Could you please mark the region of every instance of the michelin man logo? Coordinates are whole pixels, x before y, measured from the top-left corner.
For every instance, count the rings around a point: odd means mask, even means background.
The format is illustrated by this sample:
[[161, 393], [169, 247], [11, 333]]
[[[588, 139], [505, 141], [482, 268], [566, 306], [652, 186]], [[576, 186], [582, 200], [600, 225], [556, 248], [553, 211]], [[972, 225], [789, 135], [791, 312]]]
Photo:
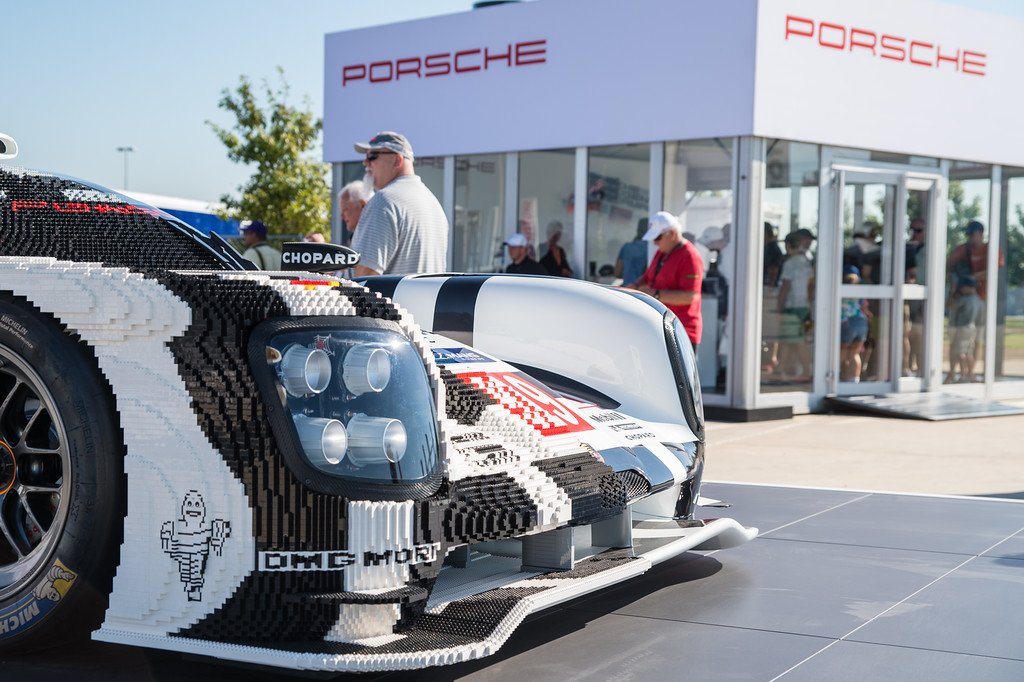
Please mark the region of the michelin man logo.
[[221, 557], [224, 541], [230, 536], [231, 530], [230, 522], [222, 519], [214, 519], [207, 525], [206, 520], [206, 509], [202, 495], [198, 491], [190, 490], [184, 497], [181, 507], [181, 515], [177, 520], [164, 522], [160, 533], [162, 549], [178, 563], [180, 579], [188, 596], [189, 601], [201, 601], [206, 564], [211, 548]]
[[[60, 601], [70, 585], [75, 580], [77, 576], [73, 573], [65, 569], [64, 565], [57, 562], [48, 572], [44, 580], [40, 582], [33, 591], [33, 596], [38, 600], [48, 600], [54, 602]], [[57, 584], [57, 581], [64, 581], [64, 585], [62, 590]]]

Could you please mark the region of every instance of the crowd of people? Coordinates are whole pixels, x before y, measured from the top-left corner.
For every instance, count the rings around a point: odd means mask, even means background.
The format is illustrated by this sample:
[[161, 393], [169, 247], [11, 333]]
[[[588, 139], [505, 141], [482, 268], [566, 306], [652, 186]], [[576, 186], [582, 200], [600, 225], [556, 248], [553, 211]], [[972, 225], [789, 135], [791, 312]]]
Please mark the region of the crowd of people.
[[[777, 229], [766, 221], [763, 263], [765, 312], [762, 351], [762, 383], [786, 385], [809, 383], [813, 340], [814, 262], [809, 250], [814, 235], [807, 229], [792, 230], [780, 243]], [[944, 298], [944, 315], [948, 318], [947, 383], [967, 383], [983, 380], [976, 370], [984, 338], [988, 246], [984, 239], [984, 225], [975, 219], [964, 227], [964, 241], [950, 249], [946, 264], [946, 283], [929, 281], [927, 269], [927, 222], [916, 216], [910, 221], [904, 256], [904, 283], [936, 286]], [[883, 347], [889, 333], [902, 334], [902, 377], [924, 377], [924, 338], [927, 298], [919, 295], [904, 299], [901, 313], [892, 317], [893, 330], [882, 329], [884, 313], [880, 299], [842, 296], [840, 300], [839, 357], [839, 381], [846, 382], [889, 380]], [[846, 285], [883, 285], [882, 224], [869, 219], [856, 229], [842, 255], [842, 283]]]
[[[351, 235], [351, 247], [361, 255], [360, 263], [344, 275], [353, 277], [446, 271], [449, 225], [439, 201], [415, 173], [413, 147], [401, 133], [384, 131], [353, 147], [364, 156], [364, 179], [346, 184], [338, 194], [341, 218]], [[815, 266], [811, 250], [815, 237], [807, 228], [793, 230], [780, 241], [777, 228], [765, 221], [763, 267], [764, 307], [762, 355], [762, 383], [807, 384], [812, 380], [812, 348], [814, 325]], [[624, 286], [649, 294], [677, 314], [695, 348], [702, 337], [701, 297], [706, 275], [713, 280], [715, 263], [708, 255], [728, 241], [727, 228], [709, 228], [699, 240], [685, 234], [677, 217], [661, 210], [652, 217], [639, 219], [635, 238], [620, 248], [612, 273]], [[976, 367], [984, 332], [988, 253], [983, 224], [973, 220], [965, 226], [965, 241], [951, 249], [946, 265], [947, 277], [945, 312], [949, 319], [948, 382], [977, 382]], [[840, 381], [853, 382], [882, 378], [873, 356], [878, 339], [879, 300], [843, 297], [840, 306]], [[571, 277], [575, 274], [560, 241], [565, 227], [557, 220], [548, 223], [546, 249], [538, 260], [528, 236], [520, 231], [507, 238], [507, 273]], [[868, 219], [856, 229], [843, 253], [842, 281], [845, 285], [881, 284], [882, 224]], [[925, 299], [911, 297], [903, 303], [903, 376], [923, 376]], [[245, 220], [240, 225], [244, 257], [263, 270], [280, 270], [282, 254], [267, 242], [268, 228], [261, 220]], [[926, 284], [926, 222], [918, 216], [912, 220], [906, 244], [905, 283]], [[326, 242], [321, 232], [307, 234], [307, 241]], [[648, 262], [649, 242], [657, 249]]]
[[[351, 234], [351, 247], [360, 254], [360, 261], [348, 275], [358, 277], [385, 274], [407, 274], [446, 271], [449, 225], [441, 204], [415, 173], [413, 147], [403, 134], [384, 130], [365, 143], [354, 143], [354, 149], [364, 156], [364, 179], [346, 184], [338, 194], [341, 218]], [[693, 241], [684, 237], [678, 218], [662, 210], [649, 221], [645, 217], [639, 221], [636, 239], [622, 247], [615, 268], [615, 276], [622, 279], [623, 285], [649, 294], [677, 313], [694, 347], [701, 341], [701, 286], [708, 260]], [[508, 254], [506, 273], [574, 278], [575, 274], [565, 249], [559, 245], [565, 225], [555, 219], [548, 224], [545, 254], [537, 261], [530, 240], [522, 232], [512, 234], [504, 244]], [[261, 220], [246, 220], [240, 228], [245, 248], [242, 256], [264, 270], [280, 270], [282, 253], [267, 243], [267, 227]], [[324, 243], [327, 239], [318, 231], [305, 236], [306, 241]], [[657, 250], [651, 261], [647, 262], [648, 243], [653, 243]]]

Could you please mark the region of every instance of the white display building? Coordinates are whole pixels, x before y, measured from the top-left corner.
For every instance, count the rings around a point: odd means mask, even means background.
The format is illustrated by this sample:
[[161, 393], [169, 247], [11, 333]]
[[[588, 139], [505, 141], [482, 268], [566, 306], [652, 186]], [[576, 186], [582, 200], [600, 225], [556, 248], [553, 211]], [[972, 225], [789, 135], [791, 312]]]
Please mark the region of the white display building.
[[[1024, 142], [1018, 113], [1024, 108], [1024, 23], [936, 1], [715, 0], [536, 0], [416, 21], [329, 34], [325, 38], [324, 159], [334, 165], [334, 190], [363, 173], [352, 144], [385, 129], [404, 132], [415, 146], [417, 172], [438, 196], [452, 223], [449, 262], [453, 271], [488, 272], [504, 267], [501, 244], [510, 233], [524, 232], [540, 258], [556, 232], [578, 277], [611, 284], [620, 246], [635, 238], [638, 221], [658, 210], [671, 210], [706, 254], [714, 276], [704, 292], [705, 337], [699, 348], [706, 405], [724, 415], [748, 419], [821, 409], [827, 396], [943, 392], [982, 398], [1024, 397]], [[870, 317], [867, 344], [844, 343], [843, 309]], [[973, 277], [985, 316], [963, 325], [971, 294], [966, 277]], [[786, 236], [807, 229], [814, 241], [790, 239], [791, 258], [810, 260], [785, 266]], [[964, 248], [970, 221], [983, 224], [982, 236]], [[861, 282], [844, 281], [844, 265], [857, 264]], [[344, 238], [335, 216], [335, 239]]]

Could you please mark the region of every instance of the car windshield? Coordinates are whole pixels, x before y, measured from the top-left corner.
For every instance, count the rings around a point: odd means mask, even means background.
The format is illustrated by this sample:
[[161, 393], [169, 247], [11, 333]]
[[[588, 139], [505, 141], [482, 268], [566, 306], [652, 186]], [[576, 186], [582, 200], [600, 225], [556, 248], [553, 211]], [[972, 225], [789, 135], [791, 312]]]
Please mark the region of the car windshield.
[[63, 260], [99, 262], [109, 266], [163, 269], [246, 269], [238, 253], [218, 237], [207, 236], [171, 215], [107, 188], [58, 174], [38, 172], [4, 165], [0, 167], [0, 221], [7, 226], [0, 244], [0, 254], [11, 256], [48, 256]]

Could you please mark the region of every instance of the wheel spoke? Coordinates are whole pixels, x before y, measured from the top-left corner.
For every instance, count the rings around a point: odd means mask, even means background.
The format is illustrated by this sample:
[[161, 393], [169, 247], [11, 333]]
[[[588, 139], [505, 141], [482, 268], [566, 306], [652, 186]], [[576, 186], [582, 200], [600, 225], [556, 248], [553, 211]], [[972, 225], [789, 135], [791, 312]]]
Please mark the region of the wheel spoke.
[[9, 391], [0, 404], [0, 424], [2, 424], [6, 417], [12, 401], [17, 394], [23, 383], [20, 378], [16, 378], [15, 384]]
[[39, 406], [29, 419], [28, 422], [22, 431], [22, 433], [17, 445], [20, 446], [25, 445], [28, 438], [40, 415], [47, 411], [41, 400]]
[[42, 493], [51, 493], [60, 491], [60, 484], [54, 484], [53, 486], [33, 485], [21, 485], [20, 490], [23, 494]]
[[19, 445], [19, 446], [12, 448], [12, 450], [16, 456], [27, 455], [60, 455], [60, 447], [52, 449], [35, 448], [27, 445]]
[[43, 563], [49, 561], [59, 540], [67, 514], [71, 468], [62, 415], [44, 380], [37, 374], [33, 364], [5, 345], [0, 344], [0, 439], [4, 446], [0, 450], [2, 469], [7, 477], [5, 485], [14, 474], [13, 485], [0, 496], [0, 595], [6, 599], [24, 588], [26, 578], [34, 575]]
[[29, 504], [23, 489], [19, 493], [19, 503], [24, 510], [30, 522], [35, 525], [41, 535], [45, 533], [45, 530], [36, 517]]
[[6, 514], [0, 514], [0, 531], [20, 560], [26, 556], [22, 551], [19, 545], [8, 527], [7, 521], [8, 521]]

